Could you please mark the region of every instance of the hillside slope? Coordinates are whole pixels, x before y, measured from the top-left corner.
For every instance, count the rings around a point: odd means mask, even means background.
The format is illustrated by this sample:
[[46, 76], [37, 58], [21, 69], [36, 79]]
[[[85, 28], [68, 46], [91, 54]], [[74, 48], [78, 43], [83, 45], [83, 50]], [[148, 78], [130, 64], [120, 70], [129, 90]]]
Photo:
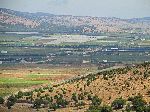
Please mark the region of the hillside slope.
[[[77, 77], [59, 84], [49, 86], [45, 86], [37, 89], [33, 89], [33, 91], [27, 92], [19, 92], [14, 96], [16, 97], [11, 96], [11, 100], [16, 98], [17, 103], [12, 107], [11, 111], [14, 112], [19, 112], [21, 108], [22, 109], [27, 112], [34, 111], [37, 109], [41, 111], [51, 111], [55, 110], [59, 112], [66, 111], [74, 111], [74, 112], [78, 111], [85, 112], [83, 111], [96, 112], [112, 112], [112, 110], [114, 110], [120, 112], [120, 111], [129, 109], [130, 110], [140, 112], [149, 112], [150, 108], [149, 104], [150, 100], [150, 92], [149, 87], [150, 89], [150, 63], [143, 63], [145, 64], [141, 64], [130, 67], [119, 68], [111, 70], [105, 71], [100, 72], [96, 74], [90, 74], [86, 76], [81, 77]], [[1, 111], [7, 111], [6, 107], [1, 106], [0, 112]], [[8, 104], [9, 99], [5, 102], [8, 102], [5, 104]]]
[[117, 18], [113, 17], [107, 18], [109, 17], [98, 17], [82, 16], [62, 15], [56, 15], [45, 13], [40, 13], [42, 12], [35, 13], [21, 12], [8, 9], [0, 8], [0, 31], [36, 31], [40, 32], [57, 33], [69, 33], [88, 34], [98, 34], [104, 32], [118, 32], [135, 33], [139, 33], [150, 34], [150, 21], [149, 17], [142, 18], [124, 19]]

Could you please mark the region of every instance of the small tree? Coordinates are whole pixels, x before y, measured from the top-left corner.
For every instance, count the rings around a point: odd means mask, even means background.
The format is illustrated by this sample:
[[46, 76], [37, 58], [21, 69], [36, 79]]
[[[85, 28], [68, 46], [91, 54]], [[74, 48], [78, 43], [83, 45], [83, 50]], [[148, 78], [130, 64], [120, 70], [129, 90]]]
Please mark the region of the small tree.
[[113, 111], [111, 107], [109, 106], [100, 106], [96, 105], [95, 107], [95, 105], [91, 105], [87, 111], [88, 112], [112, 112]]
[[87, 80], [87, 86], [89, 86], [91, 82], [90, 80]]
[[49, 90], [49, 92], [53, 92], [54, 88], [52, 87], [50, 87]]
[[80, 110], [84, 105], [85, 107], [85, 102], [81, 101], [80, 101], [76, 104], [76, 108], [77, 106]]
[[8, 101], [7, 100], [6, 107], [7, 105], [8, 109], [12, 109], [11, 108], [14, 104], [14, 102]]
[[39, 90], [42, 94], [44, 91], [44, 89], [43, 88], [39, 88]]
[[144, 110], [144, 106], [146, 105], [146, 101], [144, 101], [141, 95], [137, 95], [139, 96], [132, 97], [129, 99], [132, 103], [133, 107], [135, 111], [140, 112]]
[[116, 99], [112, 102], [112, 107], [115, 109], [122, 109], [125, 104], [126, 103], [124, 99], [120, 98]]
[[19, 91], [17, 97], [18, 98], [22, 98], [23, 96], [23, 92], [21, 91]]
[[84, 94], [82, 92], [80, 95], [79, 93], [78, 99], [80, 100], [84, 100]]
[[145, 106], [144, 111], [145, 112], [150, 112], [150, 106]]
[[51, 97], [46, 97], [46, 100], [50, 101], [48, 102], [53, 102], [53, 98]]
[[61, 97], [59, 97], [56, 101], [56, 102], [59, 107], [64, 107], [62, 108], [66, 107], [67, 104], [68, 106], [68, 101], [67, 101]]
[[113, 111], [111, 107], [109, 106], [102, 106], [100, 110], [102, 110], [99, 112], [112, 112]]
[[37, 97], [40, 97], [41, 96], [41, 92], [38, 92], [37, 95]]
[[75, 100], [73, 101], [78, 102], [78, 99], [76, 93], [73, 93], [72, 96], [72, 100]]
[[130, 104], [128, 103], [126, 106], [126, 111], [129, 112], [133, 109], [132, 108]]
[[4, 102], [4, 100], [1, 96], [0, 98], [0, 104], [3, 104]]
[[146, 80], [149, 76], [149, 74], [146, 70], [144, 73], [144, 77]]
[[56, 110], [58, 107], [59, 106], [55, 103], [50, 103], [49, 105], [49, 109], [53, 109], [55, 112]]
[[12, 94], [7, 100], [6, 107], [7, 105], [8, 109], [11, 109], [11, 105], [12, 107], [16, 102], [17, 101], [16, 96], [15, 98]]
[[99, 106], [91, 105], [90, 105], [88, 110], [86, 111], [89, 112], [101, 112], [100, 109], [100, 107]]
[[36, 99], [33, 104], [33, 108], [36, 108], [38, 110], [43, 102], [43, 100], [41, 99]]
[[92, 100], [92, 97], [89, 93], [87, 97], [89, 99], [87, 100]]
[[92, 105], [100, 105], [102, 101], [99, 97], [98, 99], [98, 96], [94, 96], [91, 101], [92, 101]]

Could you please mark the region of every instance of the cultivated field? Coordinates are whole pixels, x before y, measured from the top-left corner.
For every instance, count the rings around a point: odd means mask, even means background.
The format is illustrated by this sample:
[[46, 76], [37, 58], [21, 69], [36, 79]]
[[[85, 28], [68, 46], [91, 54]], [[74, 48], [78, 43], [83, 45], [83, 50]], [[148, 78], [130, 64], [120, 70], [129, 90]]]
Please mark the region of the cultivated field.
[[85, 74], [90, 73], [98, 69], [97, 68], [96, 66], [88, 67], [90, 66], [76, 66], [68, 67], [62, 66], [56, 67], [47, 65], [39, 65], [41, 66], [35, 65], [21, 65], [20, 63], [20, 65], [5, 67], [0, 67], [0, 96], [5, 96], [16, 92], [20, 90], [28, 89], [32, 89], [40, 86], [44, 84], [49, 85], [60, 82], [64, 80], [66, 80], [72, 77], [79, 76]]

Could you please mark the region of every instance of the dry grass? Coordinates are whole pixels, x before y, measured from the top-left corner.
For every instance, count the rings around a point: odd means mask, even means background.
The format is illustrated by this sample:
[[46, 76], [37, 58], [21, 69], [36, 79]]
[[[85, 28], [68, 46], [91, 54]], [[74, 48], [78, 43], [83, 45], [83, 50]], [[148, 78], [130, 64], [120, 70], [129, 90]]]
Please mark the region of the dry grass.
[[[144, 78], [144, 72], [150, 70], [150, 66], [146, 68], [144, 67], [133, 67], [126, 73], [114, 74], [113, 76], [109, 77], [106, 79], [102, 76], [104, 75], [95, 75], [95, 80], [92, 81], [88, 87], [87, 84], [87, 80], [86, 78], [78, 80], [77, 80], [74, 82], [66, 83], [58, 85], [60, 86], [54, 87], [54, 92], [50, 92], [47, 90], [43, 90], [45, 91], [41, 93], [40, 97], [47, 95], [53, 97], [58, 94], [63, 94], [63, 98], [67, 100], [68, 101], [72, 101], [71, 98], [73, 93], [77, 93], [78, 95], [82, 93], [86, 92], [92, 95], [96, 95], [100, 98], [102, 99], [102, 105], [111, 105], [112, 101], [113, 101], [117, 98], [119, 98], [121, 97], [127, 100], [130, 97], [140, 94], [142, 95], [144, 100], [148, 103], [150, 102], [150, 97], [148, 93], [150, 86], [150, 77], [146, 78]], [[90, 103], [87, 99], [87, 98], [86, 94], [83, 101], [87, 104], [79, 110], [77, 107], [73, 107], [70, 105], [67, 106], [67, 108], [64, 108], [58, 109], [55, 111], [60, 112], [83, 112], [87, 109], [91, 102]], [[33, 95], [33, 99], [39, 98], [37, 96], [37, 92], [34, 92]], [[48, 108], [43, 109], [43, 108], [39, 110], [42, 112], [47, 111]], [[140, 74], [138, 73], [134, 74], [134, 71], [137, 70], [142, 73]], [[62, 89], [65, 90], [66, 93], [64, 95]], [[15, 105], [14, 108], [17, 108]], [[25, 108], [27, 107], [25, 105], [24, 109]], [[29, 106], [27, 106], [28, 107], [31, 109]], [[25, 98], [24, 96], [23, 100]]]

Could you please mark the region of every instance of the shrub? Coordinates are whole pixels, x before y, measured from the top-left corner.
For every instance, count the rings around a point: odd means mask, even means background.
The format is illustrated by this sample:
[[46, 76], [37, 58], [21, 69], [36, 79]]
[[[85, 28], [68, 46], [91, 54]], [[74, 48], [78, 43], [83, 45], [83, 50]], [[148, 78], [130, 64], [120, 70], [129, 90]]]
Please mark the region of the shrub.
[[97, 106], [93, 105], [90, 105], [88, 110], [86, 111], [89, 112], [100, 112], [100, 107], [96, 105]]
[[144, 110], [144, 105], [145, 107], [146, 103], [143, 99], [142, 96], [138, 95], [139, 96], [132, 97], [129, 99], [132, 103], [133, 107], [135, 111], [139, 112]]
[[36, 99], [33, 104], [33, 108], [39, 109], [41, 105], [43, 102], [43, 100], [41, 99]]
[[132, 108], [130, 104], [127, 104], [126, 109], [127, 112], [130, 112]]
[[50, 101], [48, 102], [53, 102], [53, 98], [51, 97], [46, 97], [46, 100]]
[[103, 106], [102, 108], [101, 106], [100, 112], [112, 112], [112, 108], [109, 106]]
[[92, 105], [100, 105], [102, 101], [99, 97], [98, 99], [98, 96], [94, 96], [91, 101], [92, 101]]
[[89, 93], [87, 97], [88, 97], [88, 100], [92, 100], [92, 97]]
[[37, 94], [37, 97], [40, 97], [41, 93], [39, 91]]
[[146, 70], [144, 73], [144, 77], [146, 80], [149, 76], [149, 74]]
[[23, 92], [21, 91], [19, 91], [17, 95], [17, 98], [22, 98], [23, 96]]
[[85, 104], [85, 102], [81, 101], [80, 101], [75, 105], [78, 106], [84, 106]]
[[16, 97], [15, 98], [12, 94], [7, 100], [6, 106], [7, 106], [9, 110], [11, 107], [12, 106], [16, 103], [17, 100]]
[[30, 92], [24, 92], [23, 95], [26, 96], [30, 96], [34, 93], [32, 91]]
[[67, 101], [64, 99], [60, 97], [60, 98], [57, 99], [56, 102], [59, 108], [60, 107], [64, 107], [62, 108], [66, 107], [67, 104], [68, 106], [68, 101]]
[[103, 79], [106, 80], [108, 80], [108, 76], [107, 75], [103, 75]]
[[75, 100], [73, 101], [78, 102], [78, 99], [76, 93], [73, 93], [72, 96], [72, 100]]
[[53, 92], [54, 88], [52, 87], [50, 87], [49, 90], [49, 92]]
[[99, 106], [91, 105], [87, 111], [88, 112], [112, 112], [113, 111], [111, 107], [109, 106]]
[[42, 94], [44, 91], [44, 89], [43, 88], [39, 88], [39, 90]]
[[1, 96], [0, 98], [0, 104], [3, 104], [4, 102], [4, 100]]
[[59, 97], [60, 96], [56, 95], [55, 94], [54, 99], [58, 99]]
[[145, 106], [144, 111], [145, 112], [150, 112], [150, 106]]
[[122, 109], [125, 104], [126, 103], [124, 99], [120, 98], [116, 99], [112, 102], [112, 107], [115, 109]]
[[139, 72], [136, 68], [133, 72], [134, 75], [138, 74]]
[[7, 100], [6, 107], [7, 105], [8, 109], [12, 109], [11, 108], [14, 104], [14, 102], [8, 101]]
[[66, 91], [63, 89], [61, 89], [64, 95], [65, 93], [66, 95]]
[[53, 109], [55, 111], [58, 107], [59, 106], [55, 103], [50, 103], [49, 105], [49, 109]]
[[91, 82], [90, 80], [87, 80], [87, 86], [89, 86]]
[[84, 94], [82, 92], [80, 95], [79, 93], [78, 99], [80, 100], [84, 100]]

